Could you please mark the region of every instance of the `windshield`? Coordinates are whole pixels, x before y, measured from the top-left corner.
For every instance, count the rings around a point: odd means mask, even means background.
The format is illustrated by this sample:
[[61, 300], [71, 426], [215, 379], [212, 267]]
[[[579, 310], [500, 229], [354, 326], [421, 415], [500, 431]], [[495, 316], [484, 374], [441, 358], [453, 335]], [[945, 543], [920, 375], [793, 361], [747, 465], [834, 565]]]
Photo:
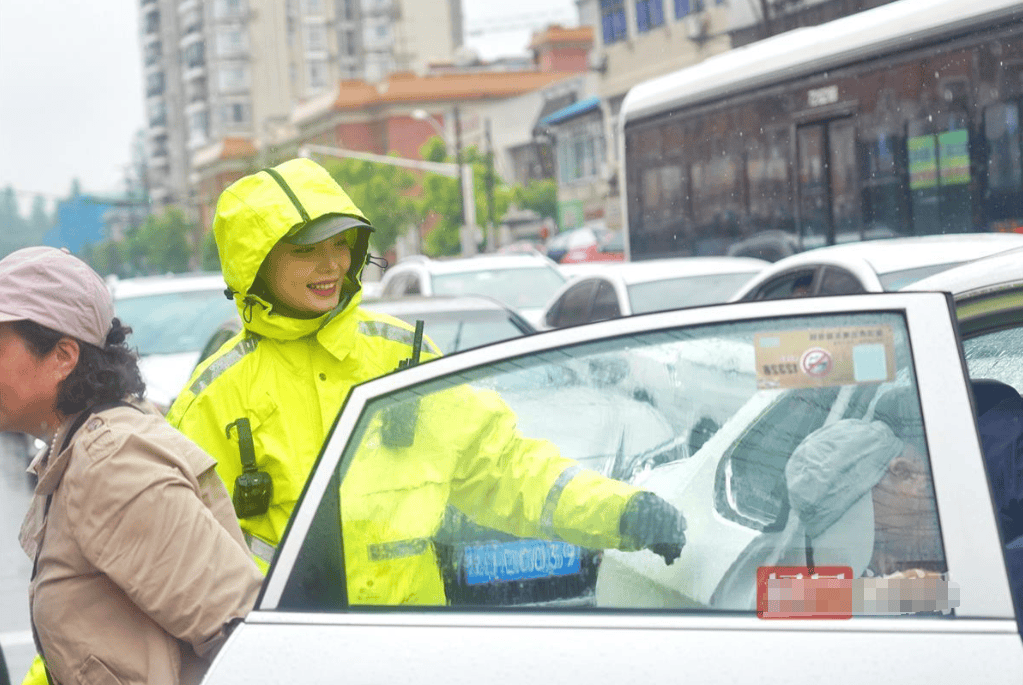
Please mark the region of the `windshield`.
[[123, 323], [133, 329], [128, 343], [137, 347], [141, 356], [157, 354], [173, 354], [200, 351], [218, 326], [236, 313], [233, 301], [226, 299], [221, 289], [158, 294], [119, 299], [115, 301], [116, 313]]
[[490, 269], [433, 276], [434, 295], [464, 295], [469, 294], [489, 296], [515, 308], [536, 308], [544, 306], [553, 294], [565, 281], [564, 277], [552, 268], [538, 267], [534, 268]]
[[638, 314], [725, 302], [732, 295], [753, 276], [755, 272], [743, 273], [717, 274], [684, 278], [675, 278], [635, 284], [627, 287], [633, 314]]

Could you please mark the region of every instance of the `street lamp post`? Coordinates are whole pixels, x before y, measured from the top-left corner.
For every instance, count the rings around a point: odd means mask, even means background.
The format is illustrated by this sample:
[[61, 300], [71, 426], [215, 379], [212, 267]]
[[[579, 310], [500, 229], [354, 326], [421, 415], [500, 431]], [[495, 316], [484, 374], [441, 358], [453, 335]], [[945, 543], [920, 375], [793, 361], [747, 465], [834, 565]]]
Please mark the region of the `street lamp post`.
[[[473, 172], [467, 167], [462, 158], [459, 111], [456, 106], [453, 111], [455, 130], [455, 149], [456, 165], [458, 169], [459, 185], [462, 209], [461, 224], [461, 244], [463, 256], [470, 256], [477, 253], [476, 237], [477, 230]], [[436, 119], [423, 109], [417, 109], [412, 112], [412, 117], [417, 120], [427, 121], [434, 129], [445, 143], [446, 150], [449, 146], [446, 133]]]

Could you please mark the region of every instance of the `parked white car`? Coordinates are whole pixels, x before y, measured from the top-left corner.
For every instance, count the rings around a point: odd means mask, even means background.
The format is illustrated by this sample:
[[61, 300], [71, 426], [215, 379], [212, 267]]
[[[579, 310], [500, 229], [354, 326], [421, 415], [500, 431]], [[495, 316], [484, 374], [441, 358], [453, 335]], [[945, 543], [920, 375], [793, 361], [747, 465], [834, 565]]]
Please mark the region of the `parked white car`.
[[507, 254], [486, 254], [469, 258], [447, 259], [431, 259], [422, 255], [409, 256], [387, 269], [381, 281], [380, 297], [393, 298], [409, 295], [481, 295], [494, 298], [519, 311], [532, 325], [536, 326], [543, 306], [566, 279], [553, 261], [538, 253], [511, 253]]
[[578, 274], [556, 292], [544, 308], [541, 318], [541, 328], [559, 328], [638, 314], [726, 302], [739, 288], [770, 264], [764, 260], [738, 257], [690, 257], [631, 262], [593, 262], [573, 272]]
[[[943, 293], [892, 293], [877, 295], [748, 303], [670, 311], [548, 332], [452, 355], [355, 387], [337, 418], [273, 564], [256, 607], [232, 634], [207, 673], [206, 683], [441, 680], [457, 683], [543, 681], [626, 682], [685, 678], [700, 683], [829, 681], [841, 685], [884, 679], [902, 683], [968, 682], [1017, 683], [1023, 676], [1023, 646], [1009, 582], [1016, 571], [1000, 536], [952, 307]], [[608, 416], [571, 397], [553, 382], [566, 359], [584, 364], [616, 355], [626, 358], [724, 339], [743, 345], [758, 389], [695, 455], [653, 446], [662, 455], [625, 477], [681, 507], [688, 522], [682, 557], [669, 566], [652, 552], [594, 551], [595, 577], [559, 595], [560, 578], [579, 569], [558, 540], [572, 535], [572, 514], [548, 495], [550, 515], [525, 505], [507, 520], [494, 520], [491, 501], [460, 501], [460, 514], [499, 525], [505, 532], [490, 539], [454, 532], [414, 550], [439, 550], [448, 601], [427, 608], [408, 602], [385, 607], [363, 605], [346, 580], [351, 572], [366, 581], [359, 531], [367, 530], [366, 511], [381, 528], [395, 525], [394, 507], [419, 506], [416, 470], [391, 466], [398, 455], [381, 448], [382, 413], [398, 411], [430, 422], [430, 407], [441, 409], [449, 391], [492, 401], [513, 389], [559, 405], [558, 425], [531, 425], [532, 437], [556, 437], [554, 432], [593, 436], [602, 452], [633, 462], [644, 457], [614, 431], [599, 430]], [[776, 573], [787, 564], [822, 570], [840, 566], [850, 598], [850, 615], [813, 602], [820, 620], [763, 620], [797, 605], [779, 595], [778, 576], [759, 584], [759, 568]], [[788, 473], [790, 464], [807, 464], [807, 439], [823, 426], [855, 426], [868, 425], [899, 452], [825, 451], [859, 474], [833, 483]], [[491, 442], [483, 435], [451, 458], [472, 461], [479, 452], [541, 445]], [[513, 590], [526, 580], [552, 592], [542, 606], [522, 606]], [[506, 537], [518, 525], [533, 531], [536, 517], [551, 526], [547, 543]], [[444, 445], [444, 424], [461, 436], [464, 427], [446, 415], [427, 435]], [[434, 522], [436, 506], [413, 519]], [[808, 572], [799, 579], [805, 589], [818, 580]], [[567, 471], [550, 492], [572, 481]], [[758, 614], [760, 595], [773, 601]], [[357, 491], [359, 507], [346, 504]], [[511, 470], [498, 478], [519, 479]]]
[[218, 273], [194, 273], [113, 280], [108, 282], [114, 301], [116, 317], [133, 329], [127, 343], [137, 348], [140, 358], [139, 366], [147, 387], [147, 398], [165, 413], [188, 379], [199, 358], [200, 352], [219, 324], [232, 315], [237, 316], [234, 301], [226, 297], [223, 277]]
[[923, 278], [967, 262], [1023, 246], [1023, 235], [1011, 233], [974, 233], [908, 237], [845, 243], [813, 249], [786, 257], [770, 265], [749, 281], [730, 298], [732, 302], [774, 299], [798, 296], [816, 296], [895, 291]]

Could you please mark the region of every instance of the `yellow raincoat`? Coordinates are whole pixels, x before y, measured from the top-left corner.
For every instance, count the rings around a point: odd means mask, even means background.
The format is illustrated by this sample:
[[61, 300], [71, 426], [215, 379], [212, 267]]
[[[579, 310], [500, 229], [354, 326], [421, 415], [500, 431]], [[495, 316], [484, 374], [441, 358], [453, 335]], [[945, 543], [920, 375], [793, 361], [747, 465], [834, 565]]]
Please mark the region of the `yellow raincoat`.
[[[274, 244], [298, 224], [332, 213], [366, 218], [324, 169], [310, 160], [296, 159], [241, 179], [222, 193], [213, 225], [225, 276], [244, 322], [244, 330], [199, 367], [168, 413], [168, 420], [212, 455], [229, 492], [242, 471], [237, 434], [227, 428], [240, 418], [249, 418], [258, 467], [273, 477], [273, 497], [268, 513], [240, 520], [255, 555], [267, 560], [278, 544], [324, 440], [352, 385], [389, 373], [411, 355], [412, 327], [394, 318], [360, 309], [360, 276], [367, 257], [369, 230], [360, 230], [339, 308], [316, 319], [301, 320], [275, 314], [269, 304], [249, 291], [260, 266]], [[436, 532], [449, 502], [482, 524], [519, 535], [556, 538], [593, 547], [628, 547], [618, 532], [619, 519], [635, 488], [580, 469], [573, 461], [560, 457], [551, 443], [524, 439], [517, 431], [514, 413], [496, 395], [459, 387], [425, 399], [419, 412], [412, 446], [393, 450], [379, 445], [379, 432], [368, 431], [340, 490], [349, 596], [353, 603], [397, 603], [444, 604], [445, 598], [431, 537]]]

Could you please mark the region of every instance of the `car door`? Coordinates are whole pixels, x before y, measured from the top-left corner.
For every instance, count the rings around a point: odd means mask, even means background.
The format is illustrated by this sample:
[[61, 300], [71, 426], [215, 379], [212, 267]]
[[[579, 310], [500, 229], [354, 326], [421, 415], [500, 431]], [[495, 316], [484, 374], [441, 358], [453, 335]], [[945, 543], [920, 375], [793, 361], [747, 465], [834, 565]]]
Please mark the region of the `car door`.
[[[672, 681], [682, 676], [695, 682], [869, 682], [881, 675], [894, 682], [1018, 682], [1023, 673], [1023, 654], [950, 301], [938, 293], [901, 293], [737, 304], [638, 316], [552, 332], [462, 353], [354, 387], [328, 438], [254, 610], [230, 637], [208, 674], [207, 683], [440, 681], [459, 683]], [[689, 395], [708, 395], [713, 385], [734, 383], [747, 396], [694, 455], [682, 447], [689, 439], [679, 422], [636, 385], [585, 372], [613, 356], [628, 376], [638, 355], [663, 361], [702, 359], [708, 373], [644, 377], [642, 383], [675, 383]], [[653, 493], [684, 512], [687, 542], [675, 563], [615, 540], [619, 520], [601, 518], [629, 486]], [[557, 462], [573, 434], [597, 435], [613, 417], [586, 411], [588, 393], [614, 394], [621, 387], [662, 413], [672, 433], [653, 444], [632, 442], [626, 432], [608, 432], [594, 459]], [[821, 603], [799, 605], [821, 620], [783, 620], [799, 607], [778, 593], [828, 580], [836, 572], [849, 602], [833, 611]], [[526, 436], [502, 396], [522, 391], [553, 398], [537, 404]], [[452, 506], [480, 527], [451, 532], [443, 527]], [[528, 598], [515, 592], [522, 581], [536, 584]], [[807, 567], [806, 577], [784, 576], [785, 569]], [[870, 438], [843, 442], [835, 434]], [[478, 588], [468, 600], [458, 589]]]

